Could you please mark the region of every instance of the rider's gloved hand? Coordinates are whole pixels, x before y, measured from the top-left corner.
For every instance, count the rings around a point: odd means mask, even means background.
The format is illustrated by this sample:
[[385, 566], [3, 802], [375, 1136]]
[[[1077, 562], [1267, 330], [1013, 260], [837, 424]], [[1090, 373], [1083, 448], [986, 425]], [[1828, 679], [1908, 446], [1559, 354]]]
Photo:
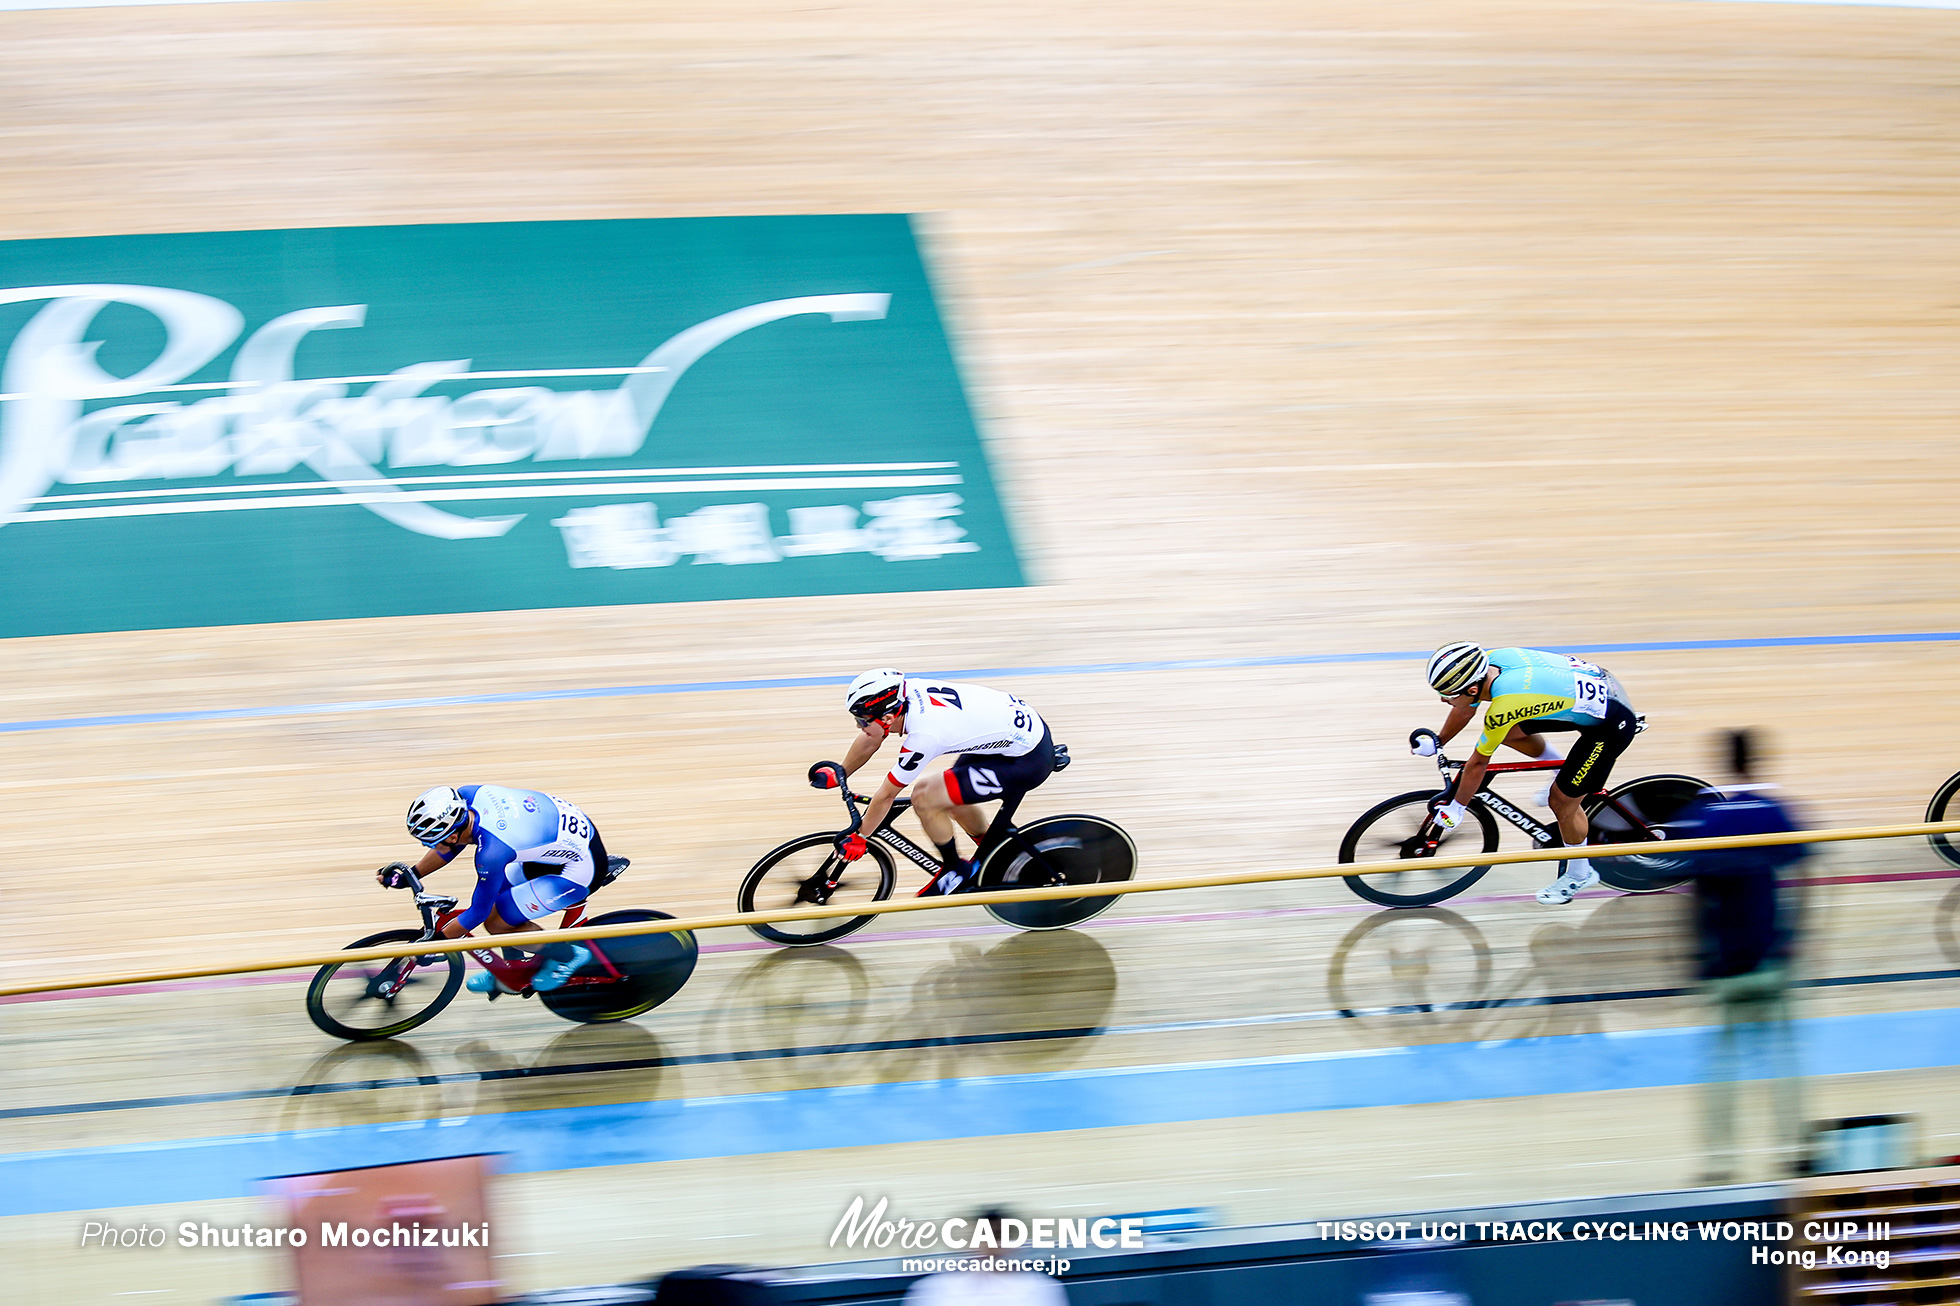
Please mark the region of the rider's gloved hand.
[[819, 789], [836, 789], [844, 784], [846, 776], [841, 764], [829, 761], [821, 761], [811, 765], [807, 774], [811, 787]]
[[1465, 806], [1459, 802], [1452, 801], [1439, 805], [1434, 809], [1433, 816], [1438, 826], [1445, 831], [1455, 830], [1466, 818]]
[[1409, 738], [1411, 754], [1421, 757], [1434, 757], [1439, 750], [1436, 734], [1425, 729], [1419, 729], [1412, 732]]
[[412, 869], [404, 863], [396, 862], [380, 868], [376, 873], [378, 882], [385, 888], [393, 889], [407, 887]]
[[835, 847], [839, 857], [848, 862], [853, 862], [863, 857], [867, 850], [866, 840], [854, 831], [839, 836], [835, 841]]

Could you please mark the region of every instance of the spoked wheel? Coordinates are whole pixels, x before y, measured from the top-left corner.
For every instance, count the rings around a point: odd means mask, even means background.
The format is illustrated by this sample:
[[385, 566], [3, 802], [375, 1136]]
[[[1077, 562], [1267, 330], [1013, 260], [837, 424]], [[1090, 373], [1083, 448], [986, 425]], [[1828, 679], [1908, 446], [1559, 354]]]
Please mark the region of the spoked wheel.
[[[1956, 796], [1960, 796], [1960, 772], [1947, 779], [1935, 794], [1929, 804], [1925, 817], [1927, 823], [1943, 822], [1960, 818], [1960, 802], [1956, 802]], [[1960, 866], [1960, 846], [1953, 842], [1953, 835], [1931, 835], [1927, 838], [1937, 855], [1950, 864]]]
[[1339, 863], [1411, 861], [1410, 870], [1367, 876], [1344, 876], [1347, 887], [1364, 899], [1391, 907], [1420, 907], [1440, 902], [1467, 889], [1489, 871], [1489, 866], [1457, 867], [1429, 867], [1422, 864], [1429, 859], [1498, 850], [1499, 832], [1492, 815], [1478, 802], [1466, 806], [1466, 814], [1474, 820], [1474, 828], [1464, 825], [1444, 835], [1435, 850], [1428, 849], [1425, 834], [1430, 823], [1430, 806], [1440, 795], [1435, 789], [1407, 793], [1384, 801], [1364, 814], [1351, 826], [1340, 845]]
[[865, 926], [873, 917], [843, 915], [851, 908], [889, 899], [895, 887], [895, 868], [890, 854], [881, 842], [869, 841], [866, 858], [846, 863], [835, 854], [833, 834], [817, 833], [786, 843], [764, 856], [749, 872], [738, 895], [740, 911], [773, 911], [832, 904], [841, 907], [840, 918], [750, 925], [752, 932], [772, 942], [793, 946], [806, 946], [831, 942]]
[[[539, 1000], [556, 1015], [571, 1021], [596, 1024], [635, 1017], [669, 1000], [688, 981], [698, 958], [699, 946], [691, 930], [586, 940], [583, 944], [596, 955], [559, 988], [538, 993]], [[665, 913], [642, 908], [607, 913], [584, 923], [596, 926], [674, 918]], [[614, 977], [613, 971], [623, 972], [623, 978]]]
[[[306, 992], [306, 1006], [310, 1019], [322, 1031], [350, 1041], [396, 1037], [433, 1019], [455, 996], [463, 983], [465, 963], [459, 951], [414, 957], [330, 964], [318, 970]], [[346, 945], [351, 949], [422, 940], [421, 930], [401, 929], [375, 934]]]
[[[1059, 815], [1040, 819], [1019, 828], [1019, 839], [1010, 839], [989, 849], [977, 876], [979, 891], [1067, 884], [1113, 883], [1132, 879], [1137, 865], [1136, 847], [1124, 829], [1102, 818], [1084, 815]], [[989, 905], [986, 910], [1003, 923], [1026, 930], [1057, 930], [1081, 923], [1106, 910], [1116, 899], [1112, 894], [1087, 897]]]
[[1459, 1013], [1475, 1010], [1487, 994], [1492, 971], [1491, 951], [1480, 931], [1470, 922], [1443, 907], [1379, 913], [1366, 915], [1337, 945], [1327, 973], [1327, 987], [1342, 1018], [1356, 1020], [1374, 1017], [1420, 1017], [1421, 1026], [1438, 1029], [1463, 1019]]
[[[1665, 774], [1637, 778], [1605, 794], [1588, 797], [1585, 806], [1590, 828], [1589, 844], [1625, 844], [1666, 838], [1665, 824], [1672, 821], [1709, 786], [1690, 776]], [[1662, 843], [1655, 853], [1597, 858], [1592, 864], [1605, 884], [1628, 893], [1653, 892], [1671, 887], [1688, 878], [1689, 857], [1666, 852]], [[1613, 798], [1636, 819], [1632, 823], [1606, 801]]]

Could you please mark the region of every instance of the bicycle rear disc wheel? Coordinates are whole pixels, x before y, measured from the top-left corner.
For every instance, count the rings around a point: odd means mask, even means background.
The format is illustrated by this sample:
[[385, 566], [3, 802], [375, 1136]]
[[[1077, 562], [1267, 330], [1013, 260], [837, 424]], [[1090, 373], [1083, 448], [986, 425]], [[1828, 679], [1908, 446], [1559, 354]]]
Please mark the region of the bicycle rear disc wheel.
[[[1929, 823], [1943, 822], [1960, 818], [1960, 804], [1955, 804], [1956, 795], [1960, 795], [1960, 772], [1947, 779], [1933, 797], [1926, 811], [1925, 820]], [[1952, 843], [1953, 835], [1929, 835], [1928, 840], [1937, 855], [1950, 864], [1960, 867], [1960, 847]]]
[[1425, 867], [1429, 859], [1475, 852], [1495, 853], [1500, 835], [1493, 817], [1479, 802], [1466, 805], [1465, 812], [1474, 821], [1475, 830], [1463, 826], [1444, 834], [1436, 850], [1429, 850], [1423, 836], [1432, 804], [1441, 796], [1438, 790], [1413, 791], [1385, 800], [1356, 820], [1343, 839], [1338, 856], [1339, 863], [1406, 861], [1412, 863], [1407, 871], [1343, 877], [1349, 888], [1363, 899], [1389, 907], [1417, 907], [1433, 905], [1464, 891], [1487, 873], [1489, 866], [1455, 867]]
[[[979, 891], [1044, 886], [1054, 883], [1085, 884], [1122, 882], [1133, 878], [1137, 864], [1136, 847], [1128, 834], [1113, 822], [1089, 815], [1058, 815], [1040, 819], [1018, 829], [1019, 838], [1039, 854], [1038, 859], [1012, 837], [989, 850], [977, 876]], [[1001, 922], [1025, 930], [1056, 930], [1079, 924], [1103, 912], [1116, 900], [1114, 894], [1089, 897], [988, 905], [986, 910]]]
[[[1656, 830], [1664, 839], [1667, 833], [1662, 827], [1675, 818], [1708, 787], [1705, 782], [1689, 776], [1663, 774], [1637, 778], [1603, 795], [1589, 797], [1585, 809], [1589, 824], [1588, 843], [1610, 845], [1653, 841]], [[1688, 877], [1689, 857], [1667, 853], [1662, 842], [1654, 854], [1602, 857], [1591, 862], [1606, 885], [1630, 893], [1657, 892], [1681, 883]], [[1609, 796], [1628, 809], [1639, 823], [1633, 824], [1606, 803]]]
[[[895, 887], [895, 870], [891, 855], [881, 842], [867, 840], [867, 857], [852, 863], [842, 863], [834, 850], [835, 834], [815, 833], [785, 844], [765, 855], [748, 873], [738, 895], [738, 909], [745, 912], [786, 910], [817, 905], [812, 899], [821, 876], [838, 874], [838, 883], [823, 900], [846, 909], [889, 899]], [[751, 925], [750, 930], [765, 940], [790, 946], [808, 946], [830, 942], [856, 931], [875, 918], [868, 916], [845, 916], [841, 919], [830, 918]]]
[[[586, 940], [583, 945], [596, 954], [559, 988], [538, 992], [539, 1000], [557, 1016], [580, 1023], [603, 1023], [633, 1018], [667, 1001], [684, 986], [694, 969], [699, 953], [698, 943], [690, 930]], [[605, 914], [583, 923], [595, 926], [675, 919], [666, 913], [645, 909], [629, 909]], [[615, 979], [606, 968], [607, 962], [625, 977]]]
[[[420, 957], [337, 963], [322, 967], [311, 980], [305, 998], [307, 1013], [317, 1028], [336, 1037], [356, 1041], [391, 1038], [418, 1027], [438, 1014], [455, 996], [463, 983], [465, 964], [461, 952], [430, 954], [426, 965]], [[421, 941], [424, 936], [420, 930], [402, 929], [375, 934], [346, 945], [350, 949]]]

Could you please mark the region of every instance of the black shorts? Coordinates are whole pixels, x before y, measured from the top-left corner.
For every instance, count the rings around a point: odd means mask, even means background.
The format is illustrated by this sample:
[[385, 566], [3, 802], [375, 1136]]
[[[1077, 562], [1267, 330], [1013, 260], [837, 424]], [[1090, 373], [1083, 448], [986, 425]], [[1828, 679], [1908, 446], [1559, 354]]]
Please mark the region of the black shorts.
[[1053, 774], [1055, 753], [1051, 730], [1045, 726], [1041, 741], [1026, 754], [1016, 757], [994, 754], [969, 753], [960, 755], [944, 774], [948, 793], [956, 806], [1021, 796], [1042, 784]]
[[[1577, 740], [1554, 778], [1557, 788], [1569, 797], [1578, 797], [1605, 787], [1615, 762], [1637, 733], [1637, 716], [1623, 700], [1614, 699], [1609, 702], [1606, 714], [1598, 723], [1579, 729]], [[1527, 733], [1549, 733], [1549, 731], [1532, 731], [1527, 728]]]

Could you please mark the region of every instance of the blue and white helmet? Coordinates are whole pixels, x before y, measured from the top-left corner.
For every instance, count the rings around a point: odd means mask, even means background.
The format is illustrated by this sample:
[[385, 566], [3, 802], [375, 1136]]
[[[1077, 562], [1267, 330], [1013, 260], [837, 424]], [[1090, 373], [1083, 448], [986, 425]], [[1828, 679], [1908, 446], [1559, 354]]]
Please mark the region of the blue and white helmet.
[[406, 820], [408, 833], [424, 846], [435, 847], [451, 837], [468, 820], [469, 808], [455, 787], [443, 786], [428, 790], [415, 799], [408, 810]]

